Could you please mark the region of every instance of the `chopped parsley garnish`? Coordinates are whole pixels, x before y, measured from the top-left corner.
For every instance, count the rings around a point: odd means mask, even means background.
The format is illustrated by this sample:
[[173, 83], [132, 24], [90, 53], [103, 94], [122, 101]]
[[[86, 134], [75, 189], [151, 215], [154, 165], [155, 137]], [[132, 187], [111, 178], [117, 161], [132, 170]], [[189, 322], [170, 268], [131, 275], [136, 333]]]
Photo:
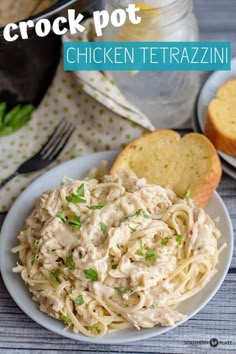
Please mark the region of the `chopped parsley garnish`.
[[98, 275], [97, 271], [91, 268], [87, 269], [86, 270], [85, 268], [84, 273], [87, 279], [93, 281], [97, 281], [98, 279]]
[[38, 253], [36, 254], [35, 254], [34, 258], [33, 256], [33, 261], [37, 261], [39, 258], [39, 253]]
[[70, 219], [68, 223], [69, 223], [70, 227], [75, 230], [76, 230], [80, 229], [81, 225], [80, 217], [78, 216], [73, 217], [75, 218]]
[[99, 204], [98, 205], [94, 205], [88, 206], [88, 209], [93, 210], [97, 210], [101, 209], [105, 206], [105, 202], [99, 202]]
[[136, 211], [136, 213], [126, 218], [127, 219], [134, 217], [144, 216], [142, 217], [146, 218], [150, 218], [150, 216], [143, 211], [145, 210], [140, 209]]
[[84, 184], [82, 184], [78, 189], [76, 192], [69, 196], [66, 196], [66, 198], [67, 202], [74, 203], [85, 203], [86, 201], [86, 199], [84, 197]]
[[181, 246], [182, 242], [182, 235], [178, 234], [176, 237], [176, 241], [179, 246]]
[[124, 247], [125, 246], [121, 244], [117, 244], [117, 246], [121, 251]]
[[169, 238], [167, 237], [163, 238], [161, 241], [161, 245], [167, 245], [168, 241], [169, 243]]
[[105, 235], [107, 232], [108, 227], [107, 226], [105, 223], [101, 222], [100, 223], [100, 228], [103, 234]]
[[150, 308], [153, 309], [154, 309], [158, 308], [158, 304], [155, 302], [154, 301]]
[[140, 242], [140, 246], [138, 250], [137, 249], [137, 254], [140, 256], [144, 256], [143, 243], [141, 239]]
[[77, 195], [80, 197], [84, 198], [84, 184], [81, 184], [77, 191]]
[[132, 233], [136, 232], [137, 230], [129, 225], [128, 226]]
[[150, 249], [151, 250], [147, 250], [145, 256], [145, 261], [148, 266], [150, 261], [154, 261], [156, 258], [156, 253], [155, 251]]
[[85, 203], [85, 199], [80, 197], [76, 194], [71, 194], [73, 195], [67, 196], [66, 197], [67, 202], [74, 203]]
[[117, 269], [118, 265], [119, 264], [112, 264], [112, 269]]
[[39, 240], [35, 240], [33, 246], [34, 249], [37, 249], [39, 245], [40, 240], [39, 242]]
[[64, 223], [66, 223], [67, 219], [67, 217], [66, 217], [64, 212], [59, 212], [56, 214], [56, 218], [57, 217]]
[[65, 263], [65, 267], [69, 269], [70, 270], [74, 270], [75, 268], [75, 267], [72, 256], [68, 256], [66, 259]]
[[101, 331], [101, 330], [98, 326], [93, 326], [93, 327], [96, 331], [99, 335]]
[[186, 192], [186, 195], [185, 193], [184, 198], [190, 198], [191, 194], [191, 190], [189, 188]]
[[49, 276], [51, 280], [55, 283], [59, 283], [60, 282], [58, 278], [59, 274], [59, 270], [54, 271], [56, 272], [49, 272]]
[[77, 296], [75, 300], [75, 304], [80, 305], [84, 304], [84, 299], [82, 295], [78, 295], [80, 296]]
[[58, 314], [59, 316], [59, 320], [63, 321], [65, 325], [69, 325], [71, 322], [70, 318], [64, 314], [64, 313], [60, 311]]
[[114, 289], [121, 295], [123, 295], [131, 292], [132, 290], [130, 288], [126, 287], [115, 287]]

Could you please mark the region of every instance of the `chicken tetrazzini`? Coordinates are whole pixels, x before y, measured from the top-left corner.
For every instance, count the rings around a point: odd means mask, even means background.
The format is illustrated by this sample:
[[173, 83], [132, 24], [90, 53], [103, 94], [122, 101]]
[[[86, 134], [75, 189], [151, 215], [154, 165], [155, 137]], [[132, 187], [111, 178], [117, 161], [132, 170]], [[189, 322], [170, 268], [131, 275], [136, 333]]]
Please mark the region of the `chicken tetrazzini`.
[[76, 333], [80, 332], [87, 336], [102, 336], [110, 332], [134, 326], [138, 329], [156, 326], [172, 326], [178, 321], [184, 320], [185, 316], [176, 310], [176, 305], [193, 296], [205, 286], [216, 272], [219, 253], [225, 245], [218, 249], [217, 243], [220, 233], [212, 219], [189, 198], [178, 198], [173, 191], [154, 185], [147, 184], [145, 179], [139, 179], [133, 174], [122, 171], [118, 174], [82, 180], [72, 180], [65, 178], [59, 187], [42, 195], [31, 215], [27, 219], [24, 229], [18, 236], [20, 243], [12, 252], [19, 252], [20, 263], [13, 270], [20, 273], [33, 296], [33, 300], [39, 303], [40, 310], [62, 321]]

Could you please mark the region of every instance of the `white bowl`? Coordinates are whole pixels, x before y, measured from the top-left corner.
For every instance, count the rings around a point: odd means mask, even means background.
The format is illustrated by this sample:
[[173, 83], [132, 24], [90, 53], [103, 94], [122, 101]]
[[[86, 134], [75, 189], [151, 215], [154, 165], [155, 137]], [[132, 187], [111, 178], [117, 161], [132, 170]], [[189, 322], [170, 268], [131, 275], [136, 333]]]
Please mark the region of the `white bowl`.
[[[73, 178], [82, 178], [86, 176], [92, 167], [99, 167], [102, 160], [107, 160], [109, 165], [111, 165], [118, 152], [101, 152], [69, 161], [49, 171], [35, 181], [21, 194], [12, 207], [7, 216], [1, 231], [0, 244], [0, 264], [3, 280], [10, 294], [20, 308], [30, 317], [36, 322], [48, 329], [56, 333], [69, 338], [86, 342], [105, 344], [120, 344], [144, 339], [164, 333], [174, 328], [174, 327], [155, 327], [151, 329], [142, 329], [138, 332], [135, 328], [128, 329], [110, 334], [102, 338], [88, 338], [81, 334], [75, 334], [70, 330], [64, 330], [61, 322], [45, 314], [40, 311], [37, 304], [32, 301], [31, 296], [25, 284], [19, 274], [13, 273], [12, 269], [15, 265], [17, 260], [17, 256], [11, 253], [11, 248], [17, 245], [17, 235], [22, 228], [26, 218], [33, 209], [35, 201], [42, 193], [59, 185], [63, 177], [66, 176]], [[187, 316], [186, 320], [192, 317], [204, 307], [213, 297], [221, 285], [228, 271], [232, 257], [233, 245], [233, 230], [229, 215], [223, 202], [217, 193], [214, 193], [210, 202], [206, 209], [209, 214], [213, 217], [220, 216], [220, 221], [218, 226], [222, 232], [222, 236], [219, 243], [227, 242], [227, 248], [225, 248], [220, 256], [217, 273], [207, 286], [199, 293], [190, 299], [181, 304], [178, 309]], [[174, 326], [178, 326], [184, 322], [179, 322]]]

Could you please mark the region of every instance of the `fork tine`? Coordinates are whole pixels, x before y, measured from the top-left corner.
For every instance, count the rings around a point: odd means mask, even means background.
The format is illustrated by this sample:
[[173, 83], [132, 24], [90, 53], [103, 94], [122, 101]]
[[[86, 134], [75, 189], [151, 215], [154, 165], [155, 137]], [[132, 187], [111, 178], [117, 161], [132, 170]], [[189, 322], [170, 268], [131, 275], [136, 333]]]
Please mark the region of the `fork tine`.
[[45, 144], [42, 147], [39, 152], [40, 156], [43, 156], [52, 145], [57, 138], [60, 133], [61, 135], [61, 132], [65, 127], [66, 122], [62, 120], [60, 122], [52, 133], [49, 137]]
[[69, 126], [67, 130], [67, 132], [65, 132], [63, 137], [60, 140], [57, 145], [55, 145], [48, 156], [49, 161], [50, 160], [53, 160], [57, 158], [57, 157], [61, 152], [64, 148], [72, 134], [73, 134], [75, 126], [73, 124], [69, 124]]
[[55, 148], [59, 144], [65, 133], [67, 133], [69, 126], [70, 128], [70, 123], [66, 121], [61, 125], [61, 126], [54, 138], [52, 138], [47, 147], [43, 152], [42, 154], [41, 152], [41, 157], [43, 160], [48, 159], [51, 153]]

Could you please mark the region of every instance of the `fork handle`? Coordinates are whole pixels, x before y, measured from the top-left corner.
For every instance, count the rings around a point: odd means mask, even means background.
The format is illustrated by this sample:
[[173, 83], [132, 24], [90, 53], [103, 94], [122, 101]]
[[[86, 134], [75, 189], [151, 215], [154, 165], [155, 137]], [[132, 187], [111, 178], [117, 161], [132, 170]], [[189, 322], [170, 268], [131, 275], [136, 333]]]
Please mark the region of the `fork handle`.
[[4, 187], [7, 183], [15, 177], [19, 175], [19, 174], [17, 171], [15, 172], [14, 173], [10, 175], [5, 179], [0, 182], [0, 189]]

